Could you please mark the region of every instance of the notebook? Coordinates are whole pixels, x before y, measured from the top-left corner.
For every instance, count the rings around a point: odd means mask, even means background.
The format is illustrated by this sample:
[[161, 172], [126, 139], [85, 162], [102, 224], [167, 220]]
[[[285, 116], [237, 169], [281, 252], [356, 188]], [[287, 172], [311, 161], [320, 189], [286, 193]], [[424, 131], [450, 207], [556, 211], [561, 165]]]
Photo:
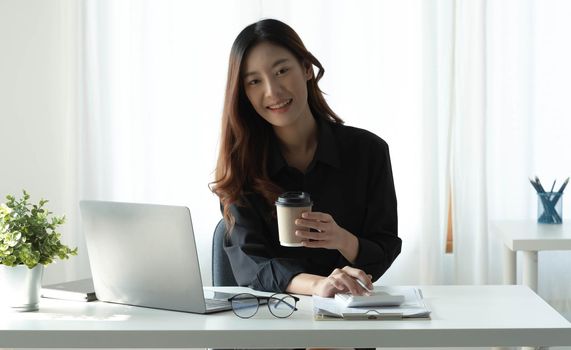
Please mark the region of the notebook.
[[211, 313], [232, 309], [228, 300], [205, 299], [190, 211], [188, 207], [85, 200], [80, 202], [83, 229], [85, 237], [95, 292], [99, 300], [107, 302], [162, 309], [195, 313]]
[[381, 305], [377, 306], [364, 306], [352, 307], [346, 306], [334, 298], [326, 298], [317, 296], [313, 296], [313, 311], [315, 320], [332, 320], [336, 319], [355, 320], [390, 320], [414, 318], [425, 319], [430, 319], [430, 310], [424, 300], [421, 290], [415, 287], [397, 286], [382, 286], [375, 287], [375, 291], [382, 291], [392, 295], [399, 295], [404, 297], [404, 301], [400, 305], [394, 306]]

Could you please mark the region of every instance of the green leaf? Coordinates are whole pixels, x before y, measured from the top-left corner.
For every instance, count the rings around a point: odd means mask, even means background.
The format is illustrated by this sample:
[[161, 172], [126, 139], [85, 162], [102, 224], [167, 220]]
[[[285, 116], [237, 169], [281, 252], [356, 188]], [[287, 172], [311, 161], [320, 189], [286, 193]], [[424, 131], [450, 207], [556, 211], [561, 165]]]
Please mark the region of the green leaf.
[[65, 223], [65, 216], [58, 217], [53, 215], [45, 206], [49, 200], [42, 199], [36, 204], [29, 203], [30, 196], [27, 191], [23, 190], [23, 196], [19, 199], [11, 195], [6, 196], [7, 202], [0, 205], [0, 264], [11, 266], [18, 265], [26, 265], [31, 268], [39, 263], [46, 264], [53, 262], [55, 258], [68, 259], [70, 255], [77, 255], [77, 247], [71, 249], [61, 243], [61, 235], [54, 230]]

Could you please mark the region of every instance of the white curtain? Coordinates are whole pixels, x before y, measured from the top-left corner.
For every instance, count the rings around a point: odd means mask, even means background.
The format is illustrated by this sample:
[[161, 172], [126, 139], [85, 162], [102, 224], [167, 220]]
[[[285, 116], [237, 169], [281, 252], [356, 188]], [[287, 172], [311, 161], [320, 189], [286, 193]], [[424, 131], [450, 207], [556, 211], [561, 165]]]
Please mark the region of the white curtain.
[[[452, 1], [441, 10], [453, 12], [451, 40], [452, 46], [452, 86], [450, 90], [451, 109], [449, 125], [451, 138], [449, 150], [450, 160], [449, 165], [453, 202], [454, 251], [452, 269], [452, 282], [462, 284], [501, 283], [501, 244], [499, 238], [489, 235], [489, 223], [496, 220], [536, 219], [536, 198], [527, 178], [537, 174], [547, 183], [556, 179], [561, 183], [571, 172], [571, 165], [563, 151], [571, 146], [569, 119], [563, 116], [570, 108], [564, 96], [571, 73], [567, 60], [571, 53], [571, 45], [563, 38], [571, 27], [563, 18], [571, 13], [571, 3], [563, 1], [480, 1]], [[571, 275], [566, 267], [571, 263], [571, 255], [567, 252], [545, 252], [540, 254], [539, 283], [539, 294], [567, 316], [571, 316]], [[563, 215], [568, 218], [570, 211], [567, 205]]]
[[[118, 1], [84, 0], [84, 111], [81, 125], [82, 197], [105, 199], [182, 204], [189, 206], [193, 215], [204, 279], [210, 281], [210, 241], [213, 228], [220, 217], [217, 198], [207, 190], [215, 165], [228, 56], [232, 42], [242, 28], [258, 19], [271, 17], [285, 21], [299, 33], [309, 50], [323, 63], [326, 72], [321, 85], [332, 108], [350, 125], [366, 128], [384, 138], [390, 146], [399, 207], [399, 234], [404, 241], [402, 254], [379, 283], [390, 284], [501, 283], [500, 241], [487, 233], [490, 220], [535, 218], [535, 198], [526, 177], [533, 174], [561, 180], [571, 173], [568, 157], [570, 124], [565, 95], [570, 77], [570, 50], [566, 38], [570, 5], [564, 1], [462, 1], [458, 0], [354, 1]], [[569, 302], [569, 286], [552, 286], [557, 261], [566, 261], [563, 255], [540, 257], [540, 293], [564, 308]], [[453, 196], [454, 255], [444, 254], [449, 188]], [[564, 205], [564, 216], [570, 218], [569, 206]]]
[[[565, 178], [571, 175], [571, 159], [566, 151], [571, 149], [571, 120], [568, 99], [571, 76], [571, 44], [564, 38], [571, 30], [571, 24], [567, 19], [571, 14], [571, 3], [563, 0], [527, 0], [523, 1], [511, 0], [507, 1], [491, 1], [487, 2], [486, 37], [487, 44], [486, 121], [487, 211], [489, 220], [530, 219], [535, 220], [537, 216], [537, 198], [528, 181], [528, 176], [538, 175], [543, 182], [550, 184], [556, 178], [559, 186]], [[569, 251], [539, 253], [539, 286], [538, 293], [571, 320], [571, 272], [568, 267], [571, 263], [571, 255]], [[500, 246], [498, 238], [490, 237], [489, 244], [490, 253], [497, 255]], [[563, 207], [564, 221], [571, 218], [571, 206], [568, 198], [564, 198]], [[498, 264], [489, 265], [489, 271], [497, 271]]]

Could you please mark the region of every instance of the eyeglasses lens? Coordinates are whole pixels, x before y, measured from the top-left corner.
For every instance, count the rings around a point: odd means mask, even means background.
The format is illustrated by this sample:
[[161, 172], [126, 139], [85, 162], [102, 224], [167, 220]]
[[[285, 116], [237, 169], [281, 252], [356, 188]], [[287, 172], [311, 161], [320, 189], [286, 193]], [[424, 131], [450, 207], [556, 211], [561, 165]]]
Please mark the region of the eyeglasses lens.
[[256, 314], [259, 306], [258, 299], [254, 296], [250, 294], [240, 294], [232, 298], [231, 305], [233, 310], [236, 315], [242, 318], [249, 318]]
[[284, 318], [289, 316], [295, 311], [296, 301], [292, 296], [285, 294], [274, 294], [268, 301], [268, 306], [271, 313], [275, 316], [280, 318]]

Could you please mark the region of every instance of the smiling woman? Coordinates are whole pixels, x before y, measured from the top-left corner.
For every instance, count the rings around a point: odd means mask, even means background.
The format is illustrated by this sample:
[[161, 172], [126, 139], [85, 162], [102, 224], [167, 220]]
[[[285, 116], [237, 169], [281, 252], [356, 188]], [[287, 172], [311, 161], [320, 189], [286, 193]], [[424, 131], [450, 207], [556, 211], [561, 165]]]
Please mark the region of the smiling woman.
[[[270, 19], [257, 22], [245, 28], [237, 37], [231, 51], [224, 112], [222, 118], [221, 148], [212, 189], [220, 198], [230, 238], [225, 248], [238, 284], [260, 290], [331, 296], [340, 291], [361, 295], [386, 271], [400, 252], [401, 241], [397, 234], [396, 198], [387, 143], [379, 137], [365, 130], [344, 126], [342, 120], [329, 108], [317, 84], [324, 71], [318, 60], [306, 49], [298, 35], [283, 22]], [[302, 241], [302, 247], [285, 247], [279, 244], [274, 203], [282, 191], [303, 191], [309, 193], [313, 202], [313, 211], [303, 213], [295, 222], [297, 229], [295, 233]], [[313, 66], [318, 68], [318, 74], [314, 77]]]

